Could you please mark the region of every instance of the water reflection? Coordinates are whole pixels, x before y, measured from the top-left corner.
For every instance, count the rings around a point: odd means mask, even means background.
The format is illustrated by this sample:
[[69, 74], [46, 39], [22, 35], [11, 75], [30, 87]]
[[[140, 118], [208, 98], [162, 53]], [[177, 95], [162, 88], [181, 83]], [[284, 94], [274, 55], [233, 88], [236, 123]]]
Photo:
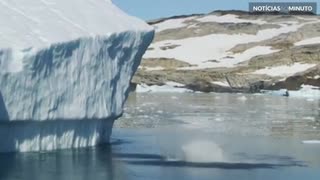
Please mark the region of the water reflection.
[[[234, 170], [273, 169], [287, 167], [306, 167], [302, 162], [294, 161], [285, 161], [289, 163], [252, 163], [212, 162], [190, 162], [179, 160], [169, 160], [165, 157], [161, 155], [153, 154], [127, 153], [113, 153], [111, 146], [105, 145], [97, 148], [73, 150], [67, 150], [42, 153], [0, 154], [0, 179], [3, 180], [24, 179], [37, 180], [69, 180], [73, 179], [80, 180], [88, 180], [92, 179], [96, 180], [105, 179], [109, 180], [132, 179], [139, 179], [139, 177], [134, 174], [148, 174], [148, 168], [157, 167], [156, 170], [158, 173], [157, 178], [161, 179], [161, 172], [165, 171], [169, 172], [173, 171], [178, 173], [169, 173], [168, 178], [179, 176], [184, 177], [184, 176], [188, 177], [191, 172], [197, 172], [200, 168], [211, 169]], [[187, 168], [186, 170], [178, 169], [176, 168]], [[135, 169], [135, 172], [131, 172], [130, 169]], [[140, 170], [136, 167], [143, 167]]]
[[0, 154], [0, 179], [9, 179], [7, 180], [16, 179], [44, 180], [60, 180], [67, 179], [65, 180], [75, 179], [79, 180], [100, 179], [123, 179], [118, 175], [121, 175], [121, 165], [113, 159], [111, 146], [105, 146], [91, 149], [65, 150], [53, 152], [39, 153]]

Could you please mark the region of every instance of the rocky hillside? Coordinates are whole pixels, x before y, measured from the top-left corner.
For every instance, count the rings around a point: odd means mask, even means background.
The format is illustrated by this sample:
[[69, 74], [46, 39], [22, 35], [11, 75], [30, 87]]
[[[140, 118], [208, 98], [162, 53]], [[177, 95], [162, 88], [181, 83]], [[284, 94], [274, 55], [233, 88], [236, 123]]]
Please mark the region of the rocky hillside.
[[207, 14], [185, 16], [180, 16], [148, 22], [156, 28], [156, 37], [146, 54], [138, 72], [133, 79], [133, 84], [158, 85], [164, 85], [168, 82], [176, 82], [189, 89], [207, 92], [257, 92], [263, 89], [299, 89], [303, 84], [307, 85], [320, 86], [320, 16], [269, 15], [254, 15], [239, 11], [220, 11]]

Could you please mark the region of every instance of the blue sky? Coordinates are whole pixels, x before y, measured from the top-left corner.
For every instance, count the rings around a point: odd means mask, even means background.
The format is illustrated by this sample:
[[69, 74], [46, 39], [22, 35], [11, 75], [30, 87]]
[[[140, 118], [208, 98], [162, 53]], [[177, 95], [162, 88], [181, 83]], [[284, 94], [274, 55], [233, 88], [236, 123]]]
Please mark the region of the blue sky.
[[320, 9], [320, 0], [313, 0], [309, 1], [305, 0], [248, 0], [112, 0], [115, 4], [128, 13], [146, 20], [149, 20], [164, 17], [187, 14], [200, 13], [205, 13], [210, 12], [214, 10], [228, 10], [232, 9], [241, 10], [248, 10], [248, 3], [251, 2], [318, 2], [318, 13]]

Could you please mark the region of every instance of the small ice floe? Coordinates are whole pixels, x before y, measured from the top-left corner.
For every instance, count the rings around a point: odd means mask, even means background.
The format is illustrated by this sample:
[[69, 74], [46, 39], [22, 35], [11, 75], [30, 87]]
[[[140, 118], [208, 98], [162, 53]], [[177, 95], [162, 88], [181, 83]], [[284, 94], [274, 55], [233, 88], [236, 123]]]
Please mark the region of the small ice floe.
[[314, 102], [316, 100], [312, 98], [308, 98], [307, 101], [310, 102]]
[[162, 114], [164, 112], [162, 110], [158, 110], [157, 112], [158, 114]]
[[172, 97], [170, 98], [175, 100], [179, 98], [175, 96], [170, 96]]
[[282, 90], [277, 90], [273, 91], [269, 90], [265, 90], [261, 91], [264, 95], [265, 94], [276, 96], [286, 96], [286, 97], [290, 96], [289, 91], [285, 89], [280, 89]]
[[247, 100], [247, 97], [243, 96], [241, 96], [237, 98], [238, 100], [245, 101]]
[[307, 117], [303, 117], [303, 120], [316, 121], [316, 118], [311, 116], [305, 116]]
[[320, 91], [319, 87], [317, 87], [309, 85], [303, 85], [305, 84], [301, 85], [301, 89], [296, 91], [289, 91], [285, 89], [278, 90], [274, 91], [266, 90], [262, 91], [262, 93], [270, 95], [281, 96], [285, 96], [297, 98], [306, 98], [306, 100], [310, 102], [314, 102], [315, 100], [320, 98]]
[[301, 89], [297, 91], [290, 91], [290, 96], [299, 97], [303, 97], [308, 98], [308, 101], [313, 101], [317, 98], [320, 98], [320, 92], [319, 87], [317, 87], [309, 85], [304, 85], [304, 83], [301, 87]]
[[216, 100], [220, 100], [222, 98], [220, 96], [216, 96], [214, 97]]
[[217, 122], [221, 122], [225, 120], [224, 119], [217, 117], [219, 118], [215, 118], [216, 123]]
[[167, 162], [176, 162], [180, 161], [180, 159], [172, 157], [166, 157], [165, 160]]
[[320, 140], [305, 140], [301, 142], [304, 144], [319, 144], [320, 146]]
[[125, 113], [123, 116], [123, 117], [129, 119], [133, 117], [129, 114]]

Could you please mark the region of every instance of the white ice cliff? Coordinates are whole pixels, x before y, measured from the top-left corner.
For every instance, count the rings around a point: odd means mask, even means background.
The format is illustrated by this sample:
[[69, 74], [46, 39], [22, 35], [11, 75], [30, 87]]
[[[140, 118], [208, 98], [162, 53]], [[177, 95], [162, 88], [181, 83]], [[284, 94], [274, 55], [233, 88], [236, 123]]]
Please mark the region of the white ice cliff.
[[21, 151], [38, 151], [91, 146], [108, 141], [112, 129], [113, 121], [122, 114], [123, 105], [128, 95], [129, 83], [139, 64], [142, 56], [152, 40], [154, 34], [153, 29], [142, 21], [127, 15], [112, 4], [111, 0], [0, 0], [0, 139], [0, 152]]

